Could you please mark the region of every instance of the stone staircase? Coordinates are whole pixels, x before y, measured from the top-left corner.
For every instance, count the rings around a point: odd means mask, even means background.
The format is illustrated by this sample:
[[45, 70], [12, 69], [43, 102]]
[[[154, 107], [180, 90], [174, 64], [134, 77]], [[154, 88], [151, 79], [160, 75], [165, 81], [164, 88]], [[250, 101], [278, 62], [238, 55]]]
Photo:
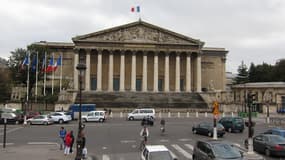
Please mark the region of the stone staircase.
[[[200, 95], [199, 93], [164, 93], [130, 92], [95, 92], [89, 91], [91, 92], [82, 92], [82, 104], [96, 104], [99, 108], [103, 107], [110, 108], [108, 107], [117, 108], [115, 107], [122, 108], [126, 108], [131, 107], [129, 108], [143, 107], [166, 108], [197, 108], [204, 109], [208, 108], [207, 104]], [[79, 103], [79, 93], [76, 98], [75, 103]]]

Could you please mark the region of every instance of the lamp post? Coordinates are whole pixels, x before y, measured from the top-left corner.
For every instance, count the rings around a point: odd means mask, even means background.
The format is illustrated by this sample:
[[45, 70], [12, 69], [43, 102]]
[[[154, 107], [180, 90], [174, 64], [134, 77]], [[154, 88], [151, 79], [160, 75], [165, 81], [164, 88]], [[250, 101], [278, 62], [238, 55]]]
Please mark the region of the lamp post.
[[82, 102], [82, 75], [83, 73], [86, 69], [86, 65], [84, 64], [79, 63], [76, 67], [76, 68], [79, 72], [79, 77], [80, 75], [79, 82], [79, 90], [80, 102], [79, 106], [78, 129], [77, 142], [77, 146], [76, 144], [77, 151], [76, 155], [75, 160], [81, 160], [83, 156], [82, 152], [83, 150], [83, 143], [81, 135], [84, 127], [83, 127], [81, 119]]

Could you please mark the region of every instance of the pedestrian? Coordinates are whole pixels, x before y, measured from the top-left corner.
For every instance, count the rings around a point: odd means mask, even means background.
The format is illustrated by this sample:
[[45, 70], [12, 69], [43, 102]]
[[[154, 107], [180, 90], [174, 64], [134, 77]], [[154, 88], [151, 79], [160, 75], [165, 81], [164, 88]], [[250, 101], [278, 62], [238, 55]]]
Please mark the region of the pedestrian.
[[65, 145], [64, 154], [65, 156], [69, 154], [70, 153], [70, 149], [72, 141], [71, 134], [70, 136], [71, 133], [70, 132], [66, 134], [65, 139]]
[[62, 150], [64, 148], [65, 142], [66, 131], [63, 126], [62, 128], [61, 126], [59, 133], [60, 141], [60, 150]]
[[107, 114], [111, 115], [112, 112], [110, 108], [108, 112], [110, 112]]
[[80, 138], [82, 139], [82, 143], [83, 153], [83, 157], [84, 159], [87, 158], [87, 153], [86, 142], [86, 138], [84, 132], [82, 131], [80, 136], [82, 136]]
[[74, 139], [73, 131], [71, 129], [70, 133], [71, 141], [70, 149], [70, 153], [73, 153], [73, 149]]

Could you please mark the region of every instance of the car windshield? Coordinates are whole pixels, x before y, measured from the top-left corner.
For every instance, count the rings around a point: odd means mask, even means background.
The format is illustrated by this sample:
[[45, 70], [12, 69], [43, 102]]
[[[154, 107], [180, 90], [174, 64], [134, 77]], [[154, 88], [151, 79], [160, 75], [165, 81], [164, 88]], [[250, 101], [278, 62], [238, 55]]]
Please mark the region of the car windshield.
[[239, 118], [238, 118], [234, 120], [236, 123], [243, 123], [243, 120]]
[[172, 160], [170, 153], [167, 151], [160, 151], [158, 152], [151, 152], [149, 158], [149, 160]]
[[285, 138], [284, 138], [280, 136], [271, 136], [269, 137], [270, 141], [278, 143], [285, 143]]
[[216, 157], [221, 158], [238, 158], [242, 156], [240, 152], [236, 149], [228, 144], [224, 144], [220, 143], [222, 144], [216, 144], [213, 146], [213, 150]]

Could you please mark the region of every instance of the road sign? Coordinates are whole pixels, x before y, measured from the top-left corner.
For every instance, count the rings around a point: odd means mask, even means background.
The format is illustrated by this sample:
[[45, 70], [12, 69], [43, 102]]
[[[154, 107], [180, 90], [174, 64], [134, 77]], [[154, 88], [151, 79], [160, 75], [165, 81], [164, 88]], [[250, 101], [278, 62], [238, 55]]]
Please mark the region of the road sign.
[[213, 114], [216, 115], [220, 114], [219, 109], [219, 105], [217, 101], [214, 101], [213, 106]]

